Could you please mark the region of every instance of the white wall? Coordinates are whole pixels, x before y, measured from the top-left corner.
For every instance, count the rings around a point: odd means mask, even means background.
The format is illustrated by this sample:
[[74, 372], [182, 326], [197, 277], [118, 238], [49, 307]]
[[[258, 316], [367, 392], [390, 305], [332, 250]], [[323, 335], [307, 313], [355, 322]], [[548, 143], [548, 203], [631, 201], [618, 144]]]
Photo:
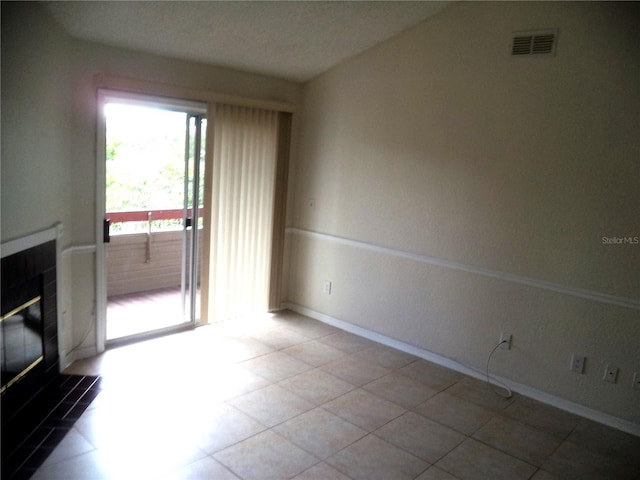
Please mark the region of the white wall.
[[[640, 426], [640, 392], [631, 388], [632, 373], [640, 370], [640, 245], [603, 245], [602, 237], [640, 237], [640, 141], [638, 115], [640, 108], [640, 56], [636, 47], [640, 11], [636, 4], [575, 3], [471, 2], [453, 5], [437, 16], [305, 84], [298, 161], [294, 169], [296, 193], [289, 296], [292, 304], [389, 336], [481, 371], [502, 330], [513, 334], [513, 350], [494, 357], [494, 372], [522, 385], [603, 412]], [[509, 54], [512, 31], [559, 27], [559, 41], [555, 58], [512, 58]], [[588, 356], [585, 375], [568, 372], [572, 352]], [[621, 368], [617, 385], [601, 381], [604, 366], [610, 363]], [[331, 296], [321, 293], [324, 279], [334, 282]], [[444, 259], [460, 269], [435, 264]], [[614, 295], [621, 306], [606, 302]], [[337, 237], [364, 243], [343, 243]]]
[[70, 137], [66, 129], [70, 116], [69, 100], [71, 93], [69, 79], [70, 62], [69, 43], [64, 33], [39, 9], [20, 2], [2, 2], [2, 242], [17, 238], [51, 227], [54, 223], [68, 220], [70, 200], [68, 186]]
[[[49, 228], [58, 222], [66, 226], [61, 241], [63, 245], [70, 243], [71, 205], [70, 172], [70, 155], [71, 137], [68, 127], [71, 116], [70, 102], [71, 96], [70, 72], [71, 68], [70, 41], [64, 32], [34, 2], [2, 2], [2, 21], [1, 92], [2, 102], [0, 236], [2, 242], [22, 237]], [[67, 285], [58, 285], [60, 311], [65, 318], [72, 306], [71, 290]], [[63, 283], [70, 278], [69, 258], [64, 257], [59, 268]], [[68, 344], [70, 332], [66, 329], [58, 332]]]

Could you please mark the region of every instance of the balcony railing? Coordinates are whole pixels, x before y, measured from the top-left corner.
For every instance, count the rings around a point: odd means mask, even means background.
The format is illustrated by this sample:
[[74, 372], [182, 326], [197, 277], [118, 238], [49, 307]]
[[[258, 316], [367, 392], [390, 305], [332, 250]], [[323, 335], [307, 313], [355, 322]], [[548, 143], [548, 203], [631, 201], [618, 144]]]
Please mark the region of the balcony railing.
[[[180, 208], [178, 209], [139, 210], [135, 211], [107, 212], [104, 217], [108, 219], [113, 223], [138, 222], [144, 221], [147, 222], [159, 220], [178, 220], [183, 219], [184, 209]], [[198, 211], [201, 218], [203, 210], [201, 206]]]
[[[104, 217], [112, 222], [111, 237], [107, 252], [107, 296], [159, 289], [180, 285], [181, 272], [182, 232], [183, 209], [178, 209], [146, 210], [119, 212], [107, 212]], [[137, 229], [129, 229], [124, 226], [128, 223], [133, 227], [133, 222], [142, 222]], [[152, 223], [157, 221], [161, 224], [151, 229]], [[162, 224], [167, 221], [176, 221], [171, 225]], [[199, 219], [202, 214], [202, 208], [199, 208]], [[201, 233], [200, 227], [197, 233]]]

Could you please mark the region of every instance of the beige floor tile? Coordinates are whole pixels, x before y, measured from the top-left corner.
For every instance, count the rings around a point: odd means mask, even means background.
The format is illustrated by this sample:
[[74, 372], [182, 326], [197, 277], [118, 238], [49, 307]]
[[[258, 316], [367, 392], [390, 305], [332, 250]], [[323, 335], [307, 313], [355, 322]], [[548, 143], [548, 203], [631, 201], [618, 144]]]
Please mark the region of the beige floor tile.
[[437, 467], [450, 473], [462, 480], [507, 479], [513, 480], [530, 478], [536, 470], [534, 466], [515, 458], [472, 439], [467, 439], [462, 444], [436, 463]]
[[[640, 480], [640, 439], [520, 396], [509, 402], [499, 398], [482, 382], [291, 312], [283, 312], [235, 324], [217, 325], [113, 349], [91, 359], [75, 362], [67, 373], [103, 375], [103, 390], [33, 478], [40, 480], [61, 479], [200, 478], [204, 479], [265, 478], [332, 479], [365, 478], [443, 480], [484, 478], [499, 479], [619, 479]], [[342, 373], [364, 387], [360, 388], [320, 368], [349, 355], [350, 365], [342, 364]], [[549, 456], [549, 450], [564, 438], [564, 442]], [[476, 435], [456, 445], [462, 435]], [[543, 465], [540, 469], [520, 459]]]
[[351, 479], [326, 463], [322, 462], [315, 465], [309, 469], [296, 476], [293, 480], [351, 480]]
[[326, 372], [357, 386], [362, 386], [389, 373], [389, 370], [367, 360], [351, 355], [339, 359], [319, 367]]
[[511, 398], [505, 398], [501, 396], [505, 391], [498, 386], [494, 386], [490, 385], [485, 382], [469, 377], [465, 377], [447, 390], [447, 393], [457, 396], [482, 407], [497, 412], [501, 412], [516, 400], [518, 394], [514, 394]]
[[342, 395], [356, 388], [355, 386], [347, 382], [325, 372], [319, 369], [312, 369], [279, 382], [278, 385], [296, 394], [317, 405], [321, 405]]
[[387, 346], [379, 344], [359, 351], [354, 354], [367, 360], [372, 361], [388, 369], [398, 369], [409, 364], [418, 359], [415, 356]]
[[212, 335], [210, 336], [216, 339], [221, 338], [237, 338], [239, 339], [250, 338], [252, 334], [265, 331], [280, 326], [274, 318], [267, 315], [260, 315], [255, 318], [242, 318], [231, 320], [218, 322], [214, 324], [207, 325], [206, 328]]
[[425, 416], [467, 435], [471, 435], [495, 416], [493, 412], [457, 397], [450, 395], [446, 392], [442, 392], [416, 407], [413, 410]]
[[585, 419], [580, 419], [574, 430], [567, 439], [571, 443], [584, 447], [597, 453], [603, 454], [627, 461], [632, 465], [637, 466], [640, 470], [640, 437], [634, 436], [628, 433]]
[[413, 479], [427, 468], [429, 464], [381, 439], [372, 435], [368, 435], [325, 461], [347, 475], [357, 480], [390, 480]]
[[272, 385], [264, 388], [230, 400], [229, 403], [243, 412], [269, 427], [276, 425], [304, 412], [313, 408], [313, 404], [281, 387], [276, 385]]
[[237, 365], [228, 365], [211, 371], [200, 378], [207, 378], [207, 382], [193, 382], [197, 386], [193, 390], [198, 393], [199, 404], [207, 404], [206, 402], [209, 398], [212, 403], [218, 401], [222, 401], [269, 386], [270, 382], [264, 378], [244, 368]]
[[391, 373], [363, 386], [364, 389], [381, 397], [409, 409], [418, 405], [437, 394], [438, 392], [422, 383], [405, 376], [395, 373]]
[[538, 470], [531, 479], [532, 480], [559, 480], [559, 478], [548, 472], [542, 470]]
[[323, 405], [325, 409], [358, 426], [368, 431], [372, 431], [406, 412], [404, 408], [361, 389], [357, 389], [350, 392]]
[[37, 480], [68, 479], [80, 480], [107, 479], [128, 479], [154, 478], [204, 458], [206, 454], [198, 449], [180, 441], [172, 442], [165, 437], [160, 436], [154, 441], [141, 442], [141, 438], [129, 438], [126, 431], [117, 441], [87, 453], [54, 463], [43, 465], [32, 478]]
[[216, 480], [241, 480], [220, 463], [210, 457], [206, 457], [195, 462], [157, 477], [160, 480], [203, 480], [207, 479]]
[[312, 368], [312, 366], [294, 358], [281, 352], [274, 352], [240, 363], [239, 365], [251, 372], [272, 382], [276, 382], [303, 372]]
[[405, 366], [397, 371], [401, 374], [419, 381], [436, 390], [441, 391], [449, 387], [461, 379], [463, 375], [425, 360], [420, 359]]
[[239, 338], [225, 337], [216, 340], [215, 344], [209, 346], [207, 350], [210, 354], [208, 360], [208, 364], [216, 364], [213, 362], [218, 362], [231, 363], [240, 362], [258, 357], [274, 351], [272, 348], [254, 339], [246, 337]]
[[345, 352], [329, 346], [315, 340], [311, 340], [309, 341], [292, 346], [283, 350], [284, 353], [304, 362], [316, 367], [332, 362], [346, 355]]
[[266, 431], [214, 454], [214, 458], [235, 474], [245, 480], [265, 480], [290, 478], [306, 470], [318, 462], [318, 459], [271, 431]]
[[274, 431], [305, 450], [319, 458], [324, 459], [366, 435], [366, 431], [321, 408], [316, 408], [275, 427]]
[[200, 420], [193, 429], [191, 435], [192, 441], [200, 448], [204, 451], [210, 454], [250, 437], [265, 430], [267, 427], [230, 405], [226, 404], [220, 404], [207, 408], [206, 414], [200, 413]]
[[275, 318], [279, 325], [283, 326], [310, 339], [317, 339], [341, 332], [341, 330], [337, 328], [321, 322], [313, 320], [298, 314], [294, 314], [295, 316], [279, 313]]
[[416, 480], [459, 480], [454, 476], [432, 465], [430, 468], [418, 477], [417, 476]]
[[168, 432], [161, 427], [149, 433], [131, 432], [124, 428], [118, 441], [101, 446], [97, 451], [108, 467], [117, 469], [113, 478], [118, 478], [125, 473], [138, 472], [138, 478], [155, 476], [156, 472], [160, 473], [186, 465], [205, 457], [206, 453], [195, 446], [188, 437], [181, 435], [174, 436], [170, 428]]
[[[56, 480], [85, 479], [98, 480], [114, 478], [114, 468], [109, 469], [109, 466], [105, 464], [97, 451], [92, 451], [63, 461], [42, 465], [31, 478], [34, 480]], [[134, 479], [135, 471], [128, 476], [121, 477], [125, 480]]]
[[321, 337], [319, 341], [333, 347], [345, 352], [351, 354], [364, 349], [379, 345], [378, 343], [369, 340], [350, 333], [345, 331], [339, 331], [327, 336]]
[[309, 339], [302, 335], [284, 327], [279, 326], [274, 328], [270, 328], [260, 332], [250, 332], [250, 337], [276, 350], [280, 350], [306, 341]]
[[140, 439], [157, 436], [168, 431], [160, 427], [154, 414], [146, 416], [136, 409], [132, 411], [120, 410], [115, 411], [108, 408], [99, 408], [91, 410], [87, 410], [75, 424], [74, 428], [78, 431], [93, 445], [97, 448], [106, 447], [133, 438]]
[[544, 431], [557, 437], [563, 440], [575, 428], [580, 418], [575, 415], [525, 397], [520, 396], [502, 412], [502, 414], [540, 430]]
[[72, 428], [42, 464], [45, 465], [55, 463], [72, 458], [79, 455], [95, 450], [95, 446], [88, 441], [77, 429]]
[[640, 469], [626, 458], [616, 457], [598, 453], [587, 448], [566, 441], [544, 462], [542, 469], [560, 478], [570, 480], [631, 480], [640, 477]]
[[473, 438], [536, 466], [540, 466], [560, 445], [561, 441], [549, 434], [532, 428], [513, 420], [502, 417], [496, 416], [474, 434]]
[[408, 412], [391, 421], [374, 432], [375, 435], [397, 446], [430, 463], [434, 463], [447, 454], [466, 439], [466, 436], [438, 423], [412, 412]]

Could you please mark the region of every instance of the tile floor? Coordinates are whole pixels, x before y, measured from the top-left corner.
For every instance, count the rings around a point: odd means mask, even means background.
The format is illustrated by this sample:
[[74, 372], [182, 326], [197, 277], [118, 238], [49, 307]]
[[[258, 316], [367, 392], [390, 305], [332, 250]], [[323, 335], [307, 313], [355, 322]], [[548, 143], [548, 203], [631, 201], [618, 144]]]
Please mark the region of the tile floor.
[[100, 392], [100, 377], [79, 375], [58, 375], [44, 388], [39, 391], [26, 403], [21, 403], [14, 407], [3, 404], [1, 441], [2, 465], [0, 478], [17, 480], [30, 477], [64, 437]]
[[288, 311], [248, 322], [221, 324], [110, 350], [96, 358], [75, 362], [66, 373], [102, 374], [102, 391], [35, 475], [34, 479], [260, 479], [364, 479], [466, 480], [471, 479], [640, 479], [640, 439], [517, 395], [508, 401], [499, 397], [482, 382]]

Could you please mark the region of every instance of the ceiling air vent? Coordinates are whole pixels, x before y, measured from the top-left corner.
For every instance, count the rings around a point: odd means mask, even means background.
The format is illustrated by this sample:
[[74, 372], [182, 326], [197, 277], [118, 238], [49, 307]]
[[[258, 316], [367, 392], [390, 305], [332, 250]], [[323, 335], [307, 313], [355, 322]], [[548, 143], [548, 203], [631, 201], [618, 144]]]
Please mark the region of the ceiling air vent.
[[542, 55], [554, 55], [557, 36], [557, 30], [544, 30], [542, 31], [536, 31], [520, 32], [514, 33], [511, 49], [511, 56], [517, 56]]

